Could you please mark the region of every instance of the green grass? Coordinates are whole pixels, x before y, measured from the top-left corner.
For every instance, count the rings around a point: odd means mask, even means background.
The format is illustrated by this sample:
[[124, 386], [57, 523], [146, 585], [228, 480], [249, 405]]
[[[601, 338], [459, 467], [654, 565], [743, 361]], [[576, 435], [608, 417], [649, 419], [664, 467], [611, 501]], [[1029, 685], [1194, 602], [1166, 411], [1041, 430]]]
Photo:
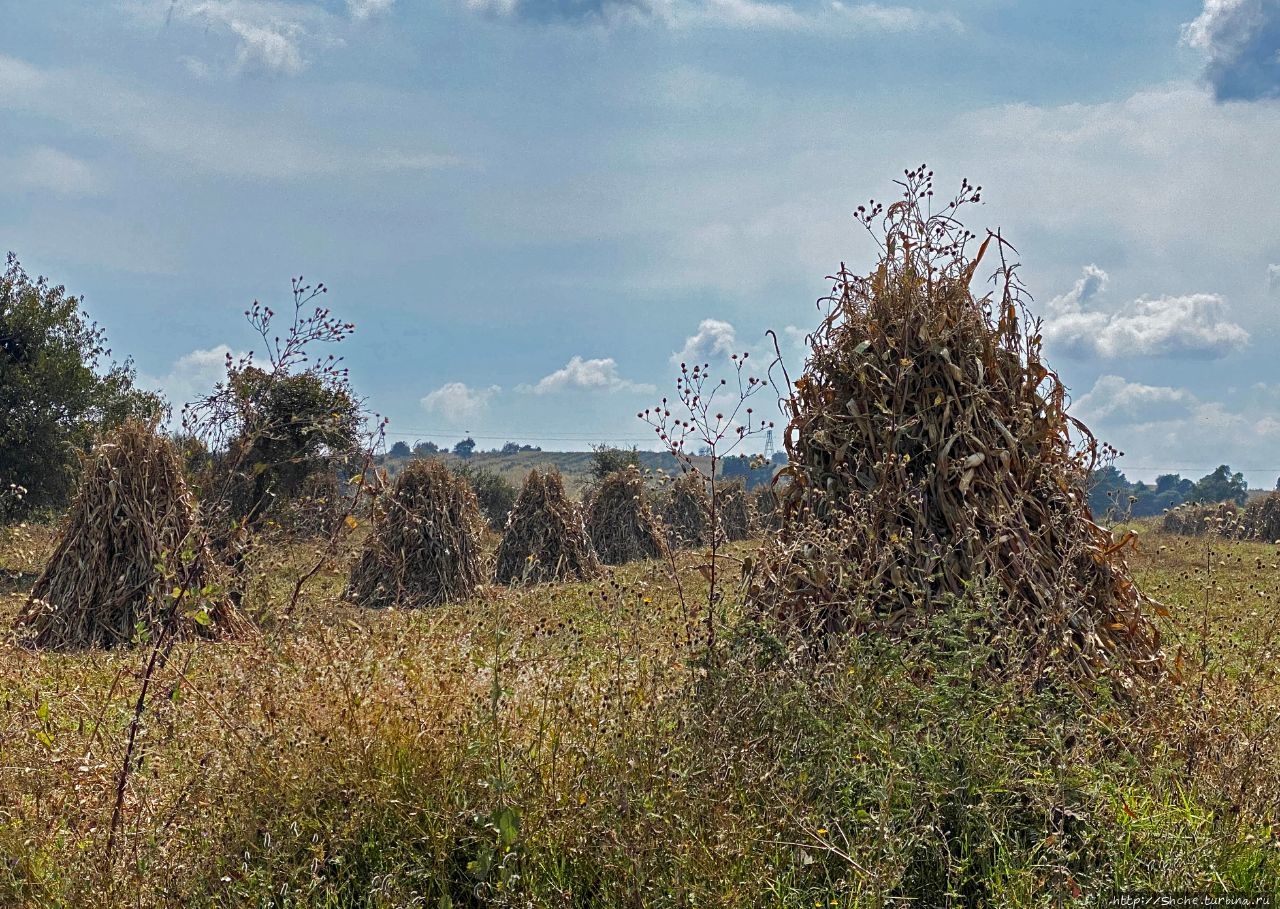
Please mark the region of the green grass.
[[[182, 644], [162, 674], [127, 794], [124, 838], [112, 868], [102, 864], [118, 766], [143, 658], [139, 651], [56, 655], [0, 646], [0, 905], [778, 907], [1081, 905], [1114, 889], [1262, 889], [1280, 878], [1280, 764], [1273, 752], [1278, 703], [1273, 652], [1280, 581], [1276, 547], [1145, 536], [1133, 564], [1144, 587], [1169, 606], [1166, 640], [1182, 656], [1184, 680], [1122, 703], [1101, 688], [1087, 696], [988, 678], [984, 646], [969, 638], [980, 599], [955, 604], [914, 648], [863, 638], [818, 667], [791, 660], [784, 642], [730, 612], [719, 661], [700, 660], [702, 579], [691, 553], [678, 566], [693, 610], [683, 608], [666, 564], [632, 565], [602, 583], [485, 591], [471, 602], [430, 611], [363, 611], [338, 601], [350, 553], [322, 572], [294, 615], [282, 615], [291, 574], [308, 557], [304, 548], [265, 550], [249, 605], [264, 634], [244, 644]], [[4, 530], [0, 566], [16, 579], [0, 591], [0, 625], [10, 625], [51, 538], [47, 530]]]

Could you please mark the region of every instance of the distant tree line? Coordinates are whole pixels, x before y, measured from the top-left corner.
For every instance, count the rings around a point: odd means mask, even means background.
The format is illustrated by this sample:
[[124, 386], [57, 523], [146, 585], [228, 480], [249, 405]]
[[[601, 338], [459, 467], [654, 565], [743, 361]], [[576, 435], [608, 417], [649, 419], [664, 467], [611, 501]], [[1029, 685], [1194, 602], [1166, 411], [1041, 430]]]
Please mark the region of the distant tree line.
[[1153, 485], [1142, 482], [1131, 483], [1120, 470], [1111, 464], [1092, 472], [1088, 503], [1095, 516], [1120, 516], [1143, 517], [1155, 516], [1183, 504], [1206, 504], [1224, 502], [1245, 503], [1249, 487], [1242, 473], [1232, 471], [1228, 465], [1223, 465], [1196, 481], [1173, 474], [1159, 475]]

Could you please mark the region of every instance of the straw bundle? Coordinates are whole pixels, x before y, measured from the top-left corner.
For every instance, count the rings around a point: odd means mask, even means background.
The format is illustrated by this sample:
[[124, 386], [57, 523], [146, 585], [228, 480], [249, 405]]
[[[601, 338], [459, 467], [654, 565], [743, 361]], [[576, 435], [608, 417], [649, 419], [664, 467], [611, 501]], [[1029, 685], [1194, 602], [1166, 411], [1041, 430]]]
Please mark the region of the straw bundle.
[[634, 466], [606, 475], [586, 505], [586, 525], [594, 549], [600, 560], [609, 565], [620, 565], [628, 562], [667, 556], [668, 550], [662, 530], [649, 506], [643, 477]]
[[695, 471], [688, 471], [671, 480], [665, 491], [662, 504], [662, 519], [666, 529], [668, 544], [673, 548], [691, 548], [711, 543], [712, 538], [711, 525], [711, 504], [702, 475]]
[[747, 539], [751, 532], [751, 520], [748, 503], [748, 495], [745, 484], [741, 479], [719, 482], [716, 487], [716, 510], [717, 520], [723, 537], [729, 541], [738, 541]]
[[131, 421], [105, 437], [87, 462], [78, 493], [60, 529], [58, 546], [36, 583], [17, 622], [33, 646], [66, 649], [113, 646], [135, 642], [141, 629], [154, 638], [165, 632], [227, 638], [244, 632], [250, 627], [223, 596], [206, 592], [213, 581], [213, 561], [196, 527], [196, 510], [173, 445], [148, 425]]
[[1280, 490], [1253, 500], [1247, 504], [1240, 522], [1240, 536], [1244, 539], [1280, 543]]
[[499, 583], [559, 581], [572, 578], [585, 580], [599, 575], [600, 567], [584, 525], [580, 510], [565, 494], [562, 477], [557, 470], [541, 473], [534, 468], [527, 476], [514, 508], [511, 512], [497, 552], [496, 578]]
[[777, 530], [781, 528], [781, 511], [778, 495], [771, 483], [766, 483], [758, 486], [750, 493], [751, 503], [751, 519], [753, 532], [758, 535]]
[[450, 472], [439, 460], [415, 460], [400, 473], [374, 519], [374, 527], [352, 572], [344, 597], [368, 607], [404, 606], [421, 607], [464, 599], [472, 594], [483, 579], [480, 546], [484, 525], [474, 494], [466, 480]]
[[1178, 535], [1198, 537], [1211, 533], [1227, 536], [1234, 536], [1239, 519], [1239, 511], [1235, 503], [1226, 502], [1213, 504], [1184, 504], [1168, 510], [1161, 521], [1162, 532]]
[[[842, 631], [878, 628], [906, 635], [936, 609], [963, 600], [973, 584], [995, 596], [989, 633], [1019, 650], [1018, 661], [1038, 672], [1059, 665], [1091, 675], [1110, 671], [1121, 684], [1163, 671], [1158, 632], [1142, 612], [1146, 603], [1121, 558], [1125, 544], [1093, 521], [1085, 497], [1087, 476], [1100, 455], [1092, 433], [1066, 413], [1066, 389], [1041, 358], [1041, 338], [1034, 323], [1024, 329], [1020, 287], [1001, 238], [990, 234], [972, 260], [966, 252], [973, 236], [956, 221], [956, 208], [980, 198], [966, 180], [957, 199], [933, 215], [932, 172], [909, 171], [896, 204], [859, 209], [863, 225], [883, 224], [882, 259], [870, 274], [858, 278], [842, 266], [834, 282], [827, 316], [812, 336], [812, 355], [787, 404], [790, 418], [785, 437], [792, 481], [782, 496], [786, 520], [778, 537], [767, 541], [747, 586], [754, 604], [816, 643]], [[996, 295], [976, 298], [970, 288], [980, 261], [994, 244]]]

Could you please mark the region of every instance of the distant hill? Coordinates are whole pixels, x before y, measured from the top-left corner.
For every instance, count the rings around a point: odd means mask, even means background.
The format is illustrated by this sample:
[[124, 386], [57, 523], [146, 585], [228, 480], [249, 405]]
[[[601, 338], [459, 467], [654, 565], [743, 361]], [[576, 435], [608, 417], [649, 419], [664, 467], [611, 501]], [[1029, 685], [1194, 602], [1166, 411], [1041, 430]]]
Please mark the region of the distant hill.
[[[552, 451], [521, 451], [516, 453], [478, 452], [464, 460], [451, 453], [429, 455], [451, 464], [465, 463], [473, 468], [486, 470], [499, 475], [518, 487], [522, 485], [525, 477], [532, 468], [556, 467], [560, 472], [571, 495], [579, 496], [592, 479], [593, 451], [556, 452]], [[670, 474], [679, 471], [679, 465], [674, 456], [667, 452], [638, 451], [642, 469]], [[413, 458], [395, 458], [388, 456], [382, 462], [392, 477]], [[695, 457], [694, 462], [704, 473], [710, 470], [710, 458]]]

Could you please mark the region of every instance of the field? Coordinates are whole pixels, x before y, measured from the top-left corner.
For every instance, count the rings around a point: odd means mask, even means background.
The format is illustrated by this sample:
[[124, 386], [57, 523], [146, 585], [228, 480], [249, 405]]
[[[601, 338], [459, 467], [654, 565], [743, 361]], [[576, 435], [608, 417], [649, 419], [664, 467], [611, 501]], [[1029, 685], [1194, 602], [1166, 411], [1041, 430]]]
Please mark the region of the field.
[[[1165, 536], [1143, 526], [1133, 564], [1142, 587], [1168, 607], [1160, 622], [1183, 679], [1121, 701], [1105, 690], [1033, 690], [1016, 676], [989, 677], [986, 644], [971, 635], [982, 595], [952, 605], [913, 649], [866, 637], [816, 663], [789, 659], [785, 643], [738, 614], [731, 583], [719, 656], [707, 661], [700, 646], [706, 590], [696, 554], [619, 569], [604, 583], [487, 590], [467, 604], [420, 611], [356, 609], [339, 601], [352, 553], [326, 566], [291, 614], [285, 609], [292, 578], [310, 555], [300, 544], [261, 551], [248, 608], [262, 632], [247, 643], [182, 643], [162, 671], [125, 796], [121, 838], [110, 866], [104, 859], [126, 728], [134, 711], [145, 650], [51, 655], [0, 643], [0, 905], [203, 906], [1042, 906], [1080, 904], [1118, 889], [1262, 891], [1280, 878], [1280, 761], [1276, 753], [1280, 547]], [[53, 541], [47, 526], [0, 530], [0, 625], [8, 629]]]

